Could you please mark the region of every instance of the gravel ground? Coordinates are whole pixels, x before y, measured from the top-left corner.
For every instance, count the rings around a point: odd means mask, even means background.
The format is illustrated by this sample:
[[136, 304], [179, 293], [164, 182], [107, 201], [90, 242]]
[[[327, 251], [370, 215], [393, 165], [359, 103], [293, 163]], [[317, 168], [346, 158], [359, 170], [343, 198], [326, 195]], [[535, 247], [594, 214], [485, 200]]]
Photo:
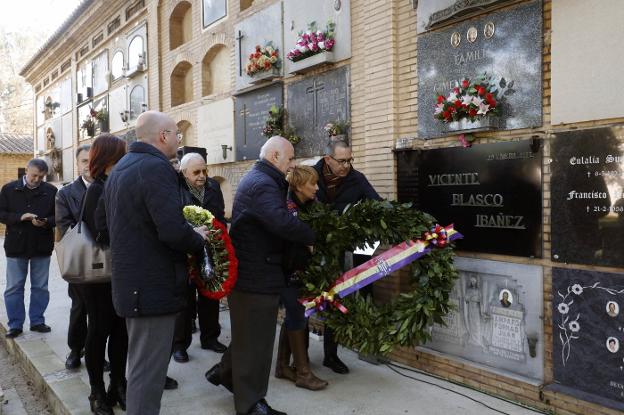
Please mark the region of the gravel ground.
[[[49, 415], [51, 414], [46, 401], [34, 387], [31, 381], [27, 379], [26, 375], [17, 362], [15, 358], [8, 353], [3, 343], [0, 340], [0, 385], [5, 392], [8, 390], [14, 389], [17, 393], [25, 410], [28, 415]], [[5, 401], [0, 404], [5, 405]]]

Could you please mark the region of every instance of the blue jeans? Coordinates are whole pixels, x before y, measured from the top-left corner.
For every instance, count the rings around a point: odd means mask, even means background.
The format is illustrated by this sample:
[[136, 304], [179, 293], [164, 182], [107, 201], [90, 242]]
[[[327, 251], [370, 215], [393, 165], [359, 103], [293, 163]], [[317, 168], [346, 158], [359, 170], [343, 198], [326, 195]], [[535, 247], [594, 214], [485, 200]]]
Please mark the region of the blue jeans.
[[29, 264], [30, 262], [30, 275], [31, 291], [29, 311], [29, 315], [30, 325], [33, 326], [45, 323], [44, 313], [49, 302], [48, 282], [50, 262], [51, 256], [46, 257], [24, 258], [19, 258], [7, 257], [7, 272], [6, 276], [7, 284], [4, 296], [5, 303], [9, 320], [8, 325], [10, 329], [22, 329], [25, 319], [24, 290]]

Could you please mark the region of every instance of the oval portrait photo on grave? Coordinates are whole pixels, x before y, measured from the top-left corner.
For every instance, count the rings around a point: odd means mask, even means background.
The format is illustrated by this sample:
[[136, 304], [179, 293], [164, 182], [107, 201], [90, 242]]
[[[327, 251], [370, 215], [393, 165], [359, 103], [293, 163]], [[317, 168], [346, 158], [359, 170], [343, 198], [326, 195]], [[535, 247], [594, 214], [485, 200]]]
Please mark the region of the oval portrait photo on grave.
[[609, 337], [607, 340], [606, 345], [608, 350], [612, 353], [616, 353], [619, 349], [619, 341], [617, 338], [613, 337]]
[[500, 291], [499, 296], [499, 300], [501, 305], [506, 308], [510, 307], [513, 303], [513, 297], [511, 293], [508, 289], [504, 289]]
[[616, 317], [619, 313], [619, 304], [614, 301], [608, 301], [606, 305], [606, 310], [607, 314], [611, 317]]

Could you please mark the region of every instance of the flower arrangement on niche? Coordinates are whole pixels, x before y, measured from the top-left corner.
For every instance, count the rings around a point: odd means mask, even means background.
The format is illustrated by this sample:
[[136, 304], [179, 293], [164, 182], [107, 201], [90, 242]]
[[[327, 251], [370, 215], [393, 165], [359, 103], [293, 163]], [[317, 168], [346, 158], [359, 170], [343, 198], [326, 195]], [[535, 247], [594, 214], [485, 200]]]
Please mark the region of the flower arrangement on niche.
[[514, 81], [508, 82], [502, 77], [498, 83], [485, 73], [473, 80], [465, 78], [461, 81], [460, 85], [451, 90], [448, 96], [438, 95], [433, 117], [443, 122], [448, 123], [464, 119], [468, 119], [473, 122], [483, 117], [501, 114], [501, 102], [505, 97], [512, 94], [516, 91], [513, 89]]
[[295, 62], [323, 52], [330, 51], [332, 50], [335, 44], [335, 23], [329, 21], [324, 31], [318, 30], [316, 22], [309, 23], [307, 31], [299, 33], [295, 47], [288, 52], [287, 57], [290, 61]]
[[324, 131], [327, 132], [330, 137], [332, 137], [346, 134], [350, 125], [350, 121], [337, 120], [339, 121], [330, 122], [324, 126]]
[[285, 123], [285, 119], [287, 115], [286, 110], [281, 106], [277, 106], [273, 105], [269, 111], [269, 117], [265, 123], [262, 133], [267, 139], [273, 136], [278, 135], [287, 139], [294, 145], [301, 141], [301, 137], [299, 137], [291, 126]]
[[245, 71], [248, 76], [253, 76], [259, 73], [269, 71], [280, 68], [281, 61], [279, 57], [279, 50], [273, 47], [272, 43], [270, 41], [266, 46], [262, 47], [258, 44], [255, 48], [255, 51], [250, 54], [248, 62], [246, 65]]

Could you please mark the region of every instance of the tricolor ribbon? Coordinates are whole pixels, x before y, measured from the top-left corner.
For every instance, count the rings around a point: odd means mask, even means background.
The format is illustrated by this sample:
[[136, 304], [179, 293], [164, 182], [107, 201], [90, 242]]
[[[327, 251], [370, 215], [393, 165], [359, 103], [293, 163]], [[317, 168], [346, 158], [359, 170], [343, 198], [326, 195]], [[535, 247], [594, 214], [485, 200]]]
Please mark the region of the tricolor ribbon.
[[330, 304], [346, 314], [347, 310], [335, 297], [344, 297], [398, 270], [420, 258], [430, 252], [435, 248], [444, 248], [449, 242], [463, 238], [463, 235], [454, 229], [453, 224], [444, 227], [437, 225], [429, 231], [424, 233], [422, 238], [415, 241], [402, 242], [359, 266], [345, 272], [339, 277], [331, 288], [315, 298], [301, 301], [305, 308], [306, 318], [318, 311], [324, 311]]

